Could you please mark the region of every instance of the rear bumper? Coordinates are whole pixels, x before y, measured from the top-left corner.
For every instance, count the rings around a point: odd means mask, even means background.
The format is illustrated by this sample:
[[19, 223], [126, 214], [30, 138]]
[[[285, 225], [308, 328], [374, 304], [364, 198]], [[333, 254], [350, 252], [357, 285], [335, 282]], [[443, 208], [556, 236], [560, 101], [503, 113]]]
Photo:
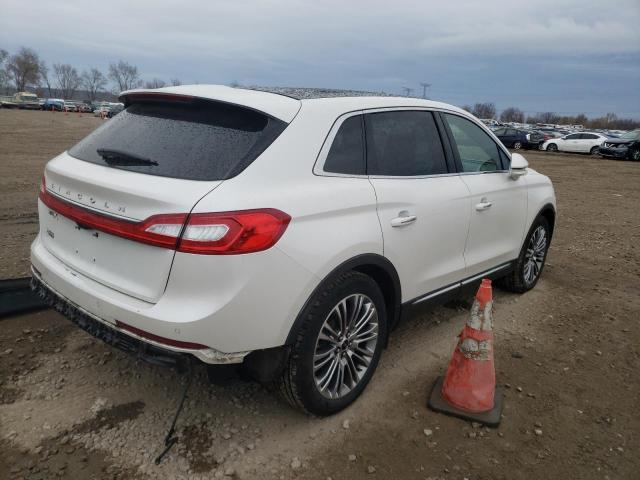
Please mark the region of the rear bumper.
[[[295, 318], [317, 282], [314, 276], [276, 248], [263, 252], [241, 256], [209, 256], [177, 253], [165, 291], [156, 303], [150, 303], [127, 295], [102, 284], [76, 271], [48, 251], [38, 235], [31, 248], [31, 258], [34, 274], [42, 284], [60, 300], [107, 328], [145, 343], [171, 352], [190, 355], [208, 364], [241, 363], [251, 351], [283, 346]], [[182, 348], [186, 344], [198, 344], [199, 348]]]

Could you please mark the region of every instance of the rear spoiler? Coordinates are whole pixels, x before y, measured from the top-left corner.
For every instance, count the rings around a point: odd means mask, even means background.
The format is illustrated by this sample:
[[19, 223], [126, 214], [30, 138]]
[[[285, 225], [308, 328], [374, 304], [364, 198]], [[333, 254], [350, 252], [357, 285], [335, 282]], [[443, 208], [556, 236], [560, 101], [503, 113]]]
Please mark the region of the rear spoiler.
[[184, 85], [186, 86], [169, 87], [157, 89], [139, 89], [126, 91], [120, 94], [119, 99], [127, 106], [136, 101], [142, 100], [147, 101], [191, 102], [195, 100], [206, 100], [225, 103], [254, 110], [288, 123], [294, 119], [301, 107], [301, 101], [286, 96], [260, 91], [229, 87], [220, 85]]

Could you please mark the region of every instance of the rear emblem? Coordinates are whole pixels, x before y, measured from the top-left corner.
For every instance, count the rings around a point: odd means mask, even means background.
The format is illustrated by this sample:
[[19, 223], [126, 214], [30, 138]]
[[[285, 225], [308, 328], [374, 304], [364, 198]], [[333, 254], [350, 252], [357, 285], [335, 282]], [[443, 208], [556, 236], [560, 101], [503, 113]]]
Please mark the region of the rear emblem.
[[46, 231], [49, 237], [50, 236], [53, 240], [55, 237], [55, 235], [51, 230], [47, 229]]

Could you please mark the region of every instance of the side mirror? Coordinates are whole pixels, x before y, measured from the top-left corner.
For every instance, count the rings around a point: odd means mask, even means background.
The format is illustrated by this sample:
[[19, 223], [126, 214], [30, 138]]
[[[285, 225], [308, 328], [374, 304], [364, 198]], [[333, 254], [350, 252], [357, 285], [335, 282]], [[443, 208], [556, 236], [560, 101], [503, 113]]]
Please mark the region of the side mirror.
[[527, 173], [527, 169], [529, 165], [526, 159], [520, 154], [516, 153], [512, 153], [511, 158], [511, 162], [510, 166], [509, 175], [511, 179], [516, 180]]

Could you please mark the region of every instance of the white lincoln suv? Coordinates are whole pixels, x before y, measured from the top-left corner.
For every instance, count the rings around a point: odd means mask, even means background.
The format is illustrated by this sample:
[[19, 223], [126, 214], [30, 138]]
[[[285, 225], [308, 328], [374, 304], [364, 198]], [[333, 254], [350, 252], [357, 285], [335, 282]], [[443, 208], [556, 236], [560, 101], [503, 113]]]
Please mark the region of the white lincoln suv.
[[258, 90], [198, 85], [123, 92], [124, 111], [46, 165], [39, 197], [40, 232], [31, 248], [33, 287], [60, 312], [86, 331], [147, 361], [178, 366], [198, 360], [215, 372], [228, 364], [259, 381], [275, 384], [293, 405], [318, 416], [335, 412], [354, 402], [372, 377], [389, 334], [401, 318], [475, 287], [483, 277], [498, 279], [511, 291], [526, 292], [540, 279], [555, 223], [555, 195], [550, 179], [532, 170], [520, 154], [511, 155], [480, 121], [457, 107], [426, 100], [308, 90]]

